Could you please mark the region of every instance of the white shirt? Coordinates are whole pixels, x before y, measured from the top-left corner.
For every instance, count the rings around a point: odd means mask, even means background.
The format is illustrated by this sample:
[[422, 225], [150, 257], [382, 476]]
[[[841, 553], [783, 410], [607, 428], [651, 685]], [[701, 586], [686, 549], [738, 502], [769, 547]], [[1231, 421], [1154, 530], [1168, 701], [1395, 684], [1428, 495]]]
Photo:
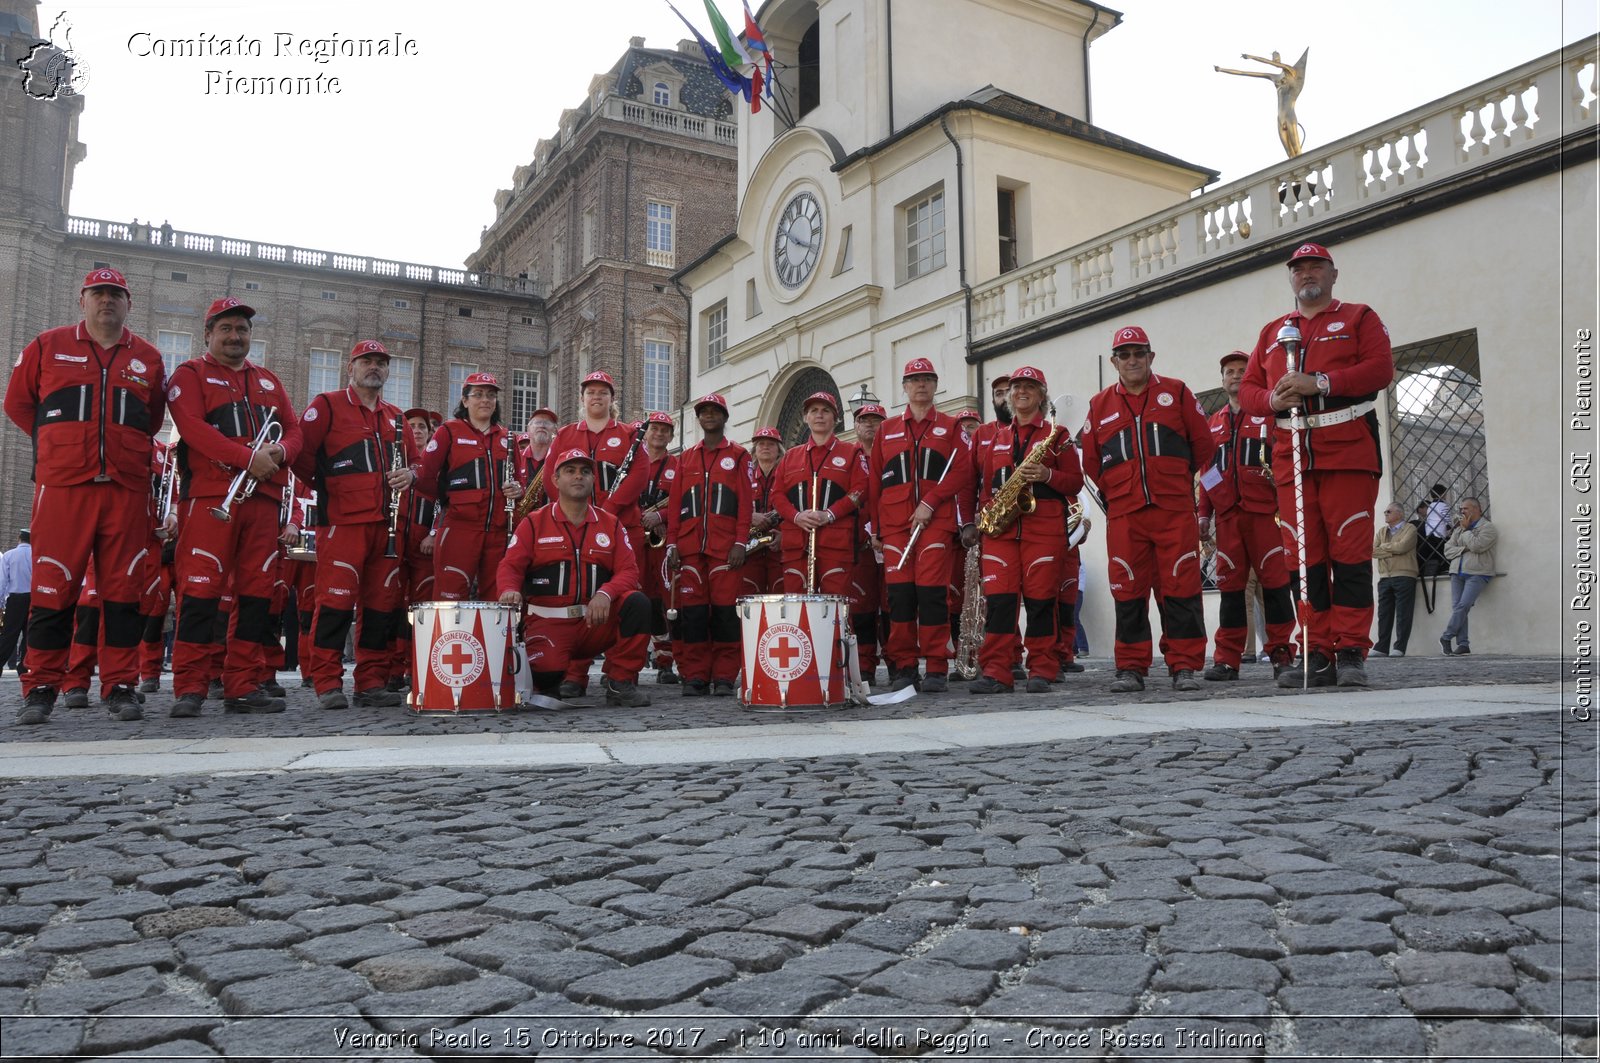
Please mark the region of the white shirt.
[[1450, 509], [1448, 503], [1442, 500], [1436, 500], [1429, 503], [1427, 516], [1423, 533], [1431, 537], [1440, 538], [1447, 536], [1449, 532], [1449, 519]]
[[13, 593], [27, 593], [31, 591], [31, 545], [27, 543], [20, 543], [0, 556], [0, 602], [7, 595]]

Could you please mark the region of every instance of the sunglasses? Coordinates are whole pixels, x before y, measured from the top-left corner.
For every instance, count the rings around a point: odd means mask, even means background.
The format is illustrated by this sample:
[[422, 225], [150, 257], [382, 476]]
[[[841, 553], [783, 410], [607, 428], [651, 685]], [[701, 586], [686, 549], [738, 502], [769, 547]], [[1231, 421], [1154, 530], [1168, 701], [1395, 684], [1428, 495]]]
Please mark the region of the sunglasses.
[[1142, 349], [1137, 349], [1125, 348], [1113, 353], [1113, 359], [1119, 361], [1124, 361], [1134, 357], [1141, 358], [1150, 357], [1153, 353], [1150, 349], [1146, 348]]

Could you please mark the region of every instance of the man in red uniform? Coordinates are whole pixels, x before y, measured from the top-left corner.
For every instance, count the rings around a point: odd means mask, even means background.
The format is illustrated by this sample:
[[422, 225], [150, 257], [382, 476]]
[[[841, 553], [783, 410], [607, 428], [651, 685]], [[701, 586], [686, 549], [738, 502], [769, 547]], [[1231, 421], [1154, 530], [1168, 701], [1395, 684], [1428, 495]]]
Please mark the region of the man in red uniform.
[[12, 371], [4, 402], [6, 415], [33, 440], [35, 486], [31, 524], [33, 557], [25, 700], [18, 723], [43, 724], [53, 708], [68, 661], [73, 619], [89, 559], [97, 561], [106, 647], [99, 660], [102, 696], [108, 711], [127, 722], [143, 717], [134, 687], [139, 677], [140, 601], [143, 572], [137, 556], [146, 548], [153, 436], [165, 416], [165, 375], [160, 351], [124, 327], [133, 302], [124, 276], [113, 268], [98, 268], [86, 275], [80, 294], [81, 323], [44, 332], [23, 349]]
[[322, 709], [343, 709], [350, 705], [343, 691], [342, 652], [359, 604], [361, 615], [356, 641], [355, 689], [357, 706], [394, 706], [402, 702], [399, 693], [386, 690], [392, 631], [403, 619], [398, 550], [388, 551], [392, 519], [397, 539], [399, 494], [416, 482], [417, 453], [398, 407], [381, 399], [389, 368], [389, 353], [379, 341], [363, 340], [354, 345], [349, 362], [349, 385], [341, 391], [319, 394], [309, 403], [301, 421], [304, 445], [294, 471], [315, 485], [318, 501], [315, 632], [311, 652], [311, 673]]
[[[968, 687], [971, 693], [988, 694], [1013, 690], [1013, 664], [1027, 648], [1028, 693], [1045, 693], [1058, 677], [1057, 606], [1065, 550], [1064, 533], [1067, 499], [1082, 488], [1083, 480], [1077, 452], [1064, 430], [1044, 418], [1049, 395], [1043, 372], [1026, 365], [1010, 375], [1009, 402], [1014, 416], [973, 459], [981, 484], [979, 503], [986, 508], [1012, 476], [1019, 477], [1036, 502], [1032, 513], [1018, 512], [1013, 522], [982, 539], [982, 573], [986, 610], [985, 629], [979, 660], [983, 675]], [[1026, 639], [1018, 638], [1019, 607], [1026, 612]], [[1046, 448], [1036, 463], [1028, 460], [1041, 443]]]
[[1268, 416], [1244, 414], [1239, 403], [1239, 392], [1249, 358], [1243, 351], [1235, 351], [1221, 358], [1222, 383], [1229, 402], [1209, 419], [1216, 455], [1200, 477], [1199, 520], [1202, 539], [1215, 537], [1217, 582], [1220, 598], [1212, 666], [1205, 671], [1207, 681], [1236, 681], [1246, 638], [1246, 587], [1253, 570], [1262, 588], [1265, 623], [1262, 646], [1280, 672], [1292, 662], [1293, 610], [1282, 535], [1277, 524], [1278, 504], [1271, 463], [1272, 425]]
[[[404, 606], [409, 607], [420, 602], [434, 600], [434, 551], [437, 540], [435, 525], [439, 515], [437, 502], [419, 489], [420, 484], [407, 489], [401, 500], [399, 551], [401, 555], [400, 568]], [[393, 691], [402, 691], [408, 687], [413, 663], [413, 631], [403, 618], [395, 633], [394, 656], [390, 665], [390, 679], [386, 687]], [[412, 408], [405, 411], [406, 424], [414, 444], [420, 453], [427, 446], [433, 431], [428, 410]], [[489, 586], [484, 593], [492, 593], [495, 587]]]
[[671, 487], [677, 473], [677, 458], [667, 451], [676, 427], [670, 414], [656, 410], [647, 415], [642, 454], [638, 460], [646, 463], [647, 484], [640, 498], [642, 536], [634, 545], [640, 568], [641, 589], [651, 603], [651, 661], [657, 672], [657, 684], [676, 685], [680, 680], [674, 669], [670, 627], [666, 614], [669, 596], [666, 574], [666, 518], [664, 512], [670, 502]]
[[745, 536], [751, 524], [753, 489], [749, 453], [724, 436], [729, 407], [721, 395], [711, 394], [696, 400], [694, 407], [703, 439], [680, 455], [667, 511], [667, 566], [676, 582], [679, 616], [674, 629], [674, 653], [683, 682], [683, 696], [732, 696], [741, 664], [741, 630], [735, 604], [741, 589], [740, 568], [745, 564]]
[[[931, 360], [917, 357], [904, 365], [903, 388], [909, 404], [906, 413], [881, 425], [871, 456], [871, 498], [869, 509], [885, 551], [891, 629], [884, 654], [889, 660], [892, 690], [915, 686], [925, 693], [947, 691], [949, 628], [948, 593], [959, 525], [958, 500], [970, 491], [972, 458], [953, 417], [934, 408], [938, 379]], [[918, 677], [917, 658], [926, 658], [927, 677]]]
[[625, 528], [615, 516], [591, 505], [596, 463], [584, 450], [572, 448], [555, 457], [553, 482], [557, 500], [522, 519], [498, 570], [501, 603], [524, 606], [528, 667], [535, 687], [547, 695], [558, 688], [570, 659], [606, 654], [602, 683], [608, 705], [639, 707], [651, 705], [650, 698], [638, 689], [637, 677], [644, 665], [650, 615], [649, 602], [639, 590], [636, 560]]
[[[880, 548], [876, 546], [869, 508], [865, 506], [858, 526], [849, 589], [851, 627], [856, 636], [858, 660], [862, 677], [867, 683], [874, 682], [879, 658], [880, 630], [884, 620], [883, 559]], [[888, 414], [882, 405], [866, 402], [854, 414], [857, 444], [870, 459], [877, 432]], [[869, 481], [867, 498], [870, 504], [871, 486]]]
[[[175, 572], [179, 608], [173, 655], [173, 717], [199, 716], [211, 681], [220, 599], [232, 588], [237, 633], [228, 641], [222, 675], [225, 713], [282, 712], [285, 702], [260, 690], [275, 578], [283, 492], [287, 489], [288, 466], [298, 456], [301, 440], [298, 418], [276, 374], [248, 360], [254, 309], [227, 296], [212, 303], [205, 320], [206, 354], [178, 366], [169, 381], [168, 402], [180, 439], [176, 449], [183, 482]], [[229, 492], [241, 469], [252, 488], [243, 500]]]
[[434, 594], [437, 600], [458, 601], [491, 595], [510, 532], [510, 518], [524, 488], [515, 479], [509, 435], [500, 418], [498, 381], [491, 373], [479, 372], [467, 376], [455, 415], [435, 432], [424, 450], [417, 491], [436, 500], [444, 509], [434, 550]]
[[555, 413], [547, 408], [540, 408], [531, 415], [526, 427], [527, 444], [519, 453], [518, 479], [526, 489], [537, 482], [541, 493], [529, 504], [541, 506], [549, 501], [549, 495], [543, 492], [541, 471], [559, 428], [559, 419]]
[[766, 535], [774, 535], [774, 542], [749, 552], [742, 572], [743, 594], [750, 595], [784, 593], [784, 556], [786, 544], [780, 528], [782, 518], [776, 507], [778, 469], [784, 453], [781, 435], [775, 427], [763, 427], [756, 431], [751, 442], [754, 491], [750, 538], [754, 540]]
[[[1325, 246], [1305, 242], [1292, 253], [1287, 266], [1297, 309], [1268, 323], [1260, 333], [1239, 392], [1245, 413], [1276, 418], [1273, 460], [1288, 565], [1298, 570], [1294, 527], [1297, 520], [1290, 427], [1293, 415], [1301, 448], [1304, 559], [1311, 616], [1301, 620], [1307, 638], [1309, 685], [1367, 686], [1364, 663], [1370, 640], [1373, 609], [1371, 542], [1381, 460], [1375, 398], [1394, 378], [1394, 364], [1388, 331], [1371, 307], [1337, 301], [1332, 292], [1338, 273]], [[1305, 680], [1292, 668], [1279, 675], [1279, 686], [1299, 688]], [[1288, 325], [1299, 331], [1291, 352], [1280, 334]]]
[[812, 436], [804, 445], [790, 449], [777, 469], [774, 502], [784, 527], [782, 559], [784, 593], [848, 596], [859, 531], [860, 513], [868, 492], [867, 457], [858, 444], [841, 441], [834, 432], [840, 416], [836, 398], [829, 392], [815, 392], [804, 401], [803, 416]]
[[1114, 332], [1111, 359], [1120, 379], [1092, 398], [1080, 438], [1083, 471], [1098, 482], [1107, 510], [1106, 540], [1112, 593], [1116, 604], [1115, 678], [1110, 691], [1120, 693], [1142, 692], [1153, 655], [1147, 602], [1153, 588], [1161, 614], [1164, 657], [1176, 691], [1199, 690], [1194, 672], [1203, 666], [1206, 643], [1193, 477], [1213, 453], [1208, 424], [1196, 398], [1182, 381], [1158, 376], [1152, 370], [1155, 353], [1143, 328], [1128, 326]]

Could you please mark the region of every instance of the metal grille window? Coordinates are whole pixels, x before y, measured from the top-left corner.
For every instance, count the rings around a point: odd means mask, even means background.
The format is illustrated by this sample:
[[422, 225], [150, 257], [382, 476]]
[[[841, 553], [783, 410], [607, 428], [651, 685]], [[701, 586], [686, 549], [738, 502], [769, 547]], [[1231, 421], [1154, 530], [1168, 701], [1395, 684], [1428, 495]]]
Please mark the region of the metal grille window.
[[643, 405], [646, 412], [666, 411], [672, 408], [671, 364], [673, 345], [669, 342], [656, 340], [645, 340], [644, 347]]
[[1487, 513], [1490, 508], [1486, 442], [1480, 380], [1481, 370], [1475, 329], [1394, 350], [1396, 377], [1389, 391], [1390, 445], [1392, 498], [1413, 518], [1417, 504], [1428, 501], [1433, 484], [1444, 484], [1452, 507], [1468, 495], [1477, 497]]
[[408, 357], [391, 357], [388, 377], [383, 390], [383, 399], [405, 410], [413, 406], [415, 359]]
[[157, 347], [161, 350], [166, 376], [170, 377], [176, 368], [192, 357], [192, 333], [161, 330], [157, 334]]
[[531, 418], [533, 413], [541, 404], [541, 373], [536, 370], [513, 369], [511, 373], [511, 407], [510, 422], [514, 430], [521, 430]]
[[801, 373], [790, 385], [775, 425], [787, 446], [804, 443], [810, 436], [810, 431], [803, 418], [805, 400], [816, 392], [826, 392], [833, 396], [838, 408], [844, 408], [837, 385], [830, 374], [821, 369], [811, 368]]
[[312, 396], [341, 389], [343, 385], [343, 373], [342, 352], [335, 350], [311, 348], [309, 355], [308, 394]]

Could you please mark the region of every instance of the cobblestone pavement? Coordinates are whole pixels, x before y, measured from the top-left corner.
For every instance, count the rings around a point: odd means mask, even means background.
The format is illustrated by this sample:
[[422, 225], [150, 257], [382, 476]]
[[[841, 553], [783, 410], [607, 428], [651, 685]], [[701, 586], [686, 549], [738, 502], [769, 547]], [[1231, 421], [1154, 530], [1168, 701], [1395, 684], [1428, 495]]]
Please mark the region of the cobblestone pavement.
[[[302, 689], [287, 672], [282, 676], [288, 695], [288, 710], [279, 716], [223, 715], [220, 700], [207, 702], [202, 717], [170, 719], [170, 677], [164, 677], [162, 690], [149, 696], [144, 720], [132, 723], [116, 722], [100, 707], [97, 687], [86, 709], [68, 710], [59, 701], [48, 724], [24, 727], [13, 722], [22, 699], [14, 673], [0, 679], [0, 742], [35, 742], [165, 738], [314, 737], [330, 735], [419, 736], [472, 733], [557, 732], [631, 732], [740, 725], [783, 724], [808, 715], [804, 713], [751, 712], [740, 708], [735, 698], [683, 698], [680, 686], [656, 686], [651, 672], [641, 685], [655, 703], [646, 709], [622, 709], [604, 706], [597, 678], [590, 683], [590, 696], [574, 700], [572, 711], [548, 710], [443, 717], [413, 715], [403, 708], [320, 710], [311, 691]], [[1204, 683], [1200, 693], [1173, 694], [1164, 675], [1152, 675], [1144, 696], [1112, 695], [1106, 689], [1114, 674], [1110, 661], [1099, 657], [1047, 694], [967, 696], [965, 684], [952, 682], [949, 693], [920, 695], [900, 704], [847, 709], [851, 719], [907, 719], [1051, 707], [1052, 702], [1082, 706], [1169, 702], [1179, 705], [1213, 698], [1315, 696], [1321, 692], [1280, 692], [1271, 680], [1271, 665], [1246, 664], [1238, 682]], [[1371, 696], [1382, 699], [1400, 698], [1407, 687], [1558, 682], [1563, 664], [1555, 657], [1474, 656], [1466, 659], [1436, 656], [1370, 660]]]
[[[0, 799], [0, 1017], [5, 1056], [89, 1058], [119, 1054], [276, 1059], [535, 1055], [541, 1058], [961, 1058], [1502, 1059], [1595, 1058], [1597, 898], [1595, 732], [1549, 713], [1319, 727], [1126, 735], [1030, 747], [673, 766], [51, 781], [8, 785]], [[1543, 664], [1471, 662], [1523, 676]]]

